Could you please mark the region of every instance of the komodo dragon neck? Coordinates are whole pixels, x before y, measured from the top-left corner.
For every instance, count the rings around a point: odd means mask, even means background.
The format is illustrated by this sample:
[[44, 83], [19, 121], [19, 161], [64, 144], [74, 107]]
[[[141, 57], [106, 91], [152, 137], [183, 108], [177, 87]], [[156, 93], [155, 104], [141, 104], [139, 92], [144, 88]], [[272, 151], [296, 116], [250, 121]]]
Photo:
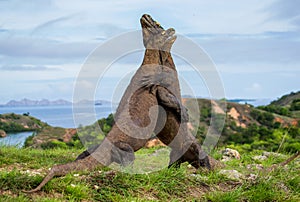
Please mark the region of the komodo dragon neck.
[[149, 65], [153, 64], [157, 65], [158, 64], [162, 64], [160, 56], [160, 54], [159, 50], [155, 49], [146, 49], [145, 51], [144, 58], [142, 64], [143, 65]]

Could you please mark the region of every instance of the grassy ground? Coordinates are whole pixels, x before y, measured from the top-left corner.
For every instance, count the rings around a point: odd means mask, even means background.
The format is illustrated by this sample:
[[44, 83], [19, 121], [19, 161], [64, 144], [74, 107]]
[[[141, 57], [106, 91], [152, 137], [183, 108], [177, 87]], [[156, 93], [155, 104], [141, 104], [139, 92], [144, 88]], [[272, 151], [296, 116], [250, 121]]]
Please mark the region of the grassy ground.
[[[146, 174], [132, 174], [124, 172], [119, 172], [109, 168], [105, 168], [91, 172], [71, 173], [64, 177], [55, 178], [48, 183], [41, 191], [33, 194], [26, 194], [21, 191], [33, 188], [39, 184], [51, 166], [55, 164], [67, 163], [73, 160], [81, 151], [77, 150], [67, 149], [40, 150], [34, 149], [17, 149], [13, 147], [0, 147], [0, 201], [300, 201], [300, 164], [299, 160], [295, 161], [284, 167], [276, 170], [270, 173], [262, 173], [256, 167], [262, 166], [267, 167], [275, 163], [281, 162], [289, 156], [271, 157], [263, 161], [253, 160], [253, 156], [262, 154], [258, 151], [241, 154], [241, 160], [232, 160], [226, 163], [225, 170], [238, 170], [243, 176], [238, 180], [233, 180], [221, 174], [219, 170], [211, 172], [203, 171], [196, 171], [187, 164], [183, 164], [180, 169], [160, 169], [157, 171]], [[150, 171], [151, 165], [157, 167], [166, 165], [168, 152], [167, 148], [158, 148], [154, 149], [143, 149], [137, 153], [137, 160], [131, 169], [140, 172]], [[215, 152], [214, 156], [219, 159], [221, 156], [220, 152]], [[139, 165], [143, 165], [144, 170], [141, 170]], [[156, 165], [156, 162], [160, 162], [160, 165]]]

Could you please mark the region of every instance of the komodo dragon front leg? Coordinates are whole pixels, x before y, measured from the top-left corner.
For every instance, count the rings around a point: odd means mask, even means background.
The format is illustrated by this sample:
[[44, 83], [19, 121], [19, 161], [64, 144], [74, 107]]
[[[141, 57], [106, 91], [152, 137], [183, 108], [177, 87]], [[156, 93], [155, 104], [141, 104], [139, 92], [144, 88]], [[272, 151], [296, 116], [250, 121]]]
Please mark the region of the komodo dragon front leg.
[[189, 117], [187, 108], [183, 106], [180, 100], [178, 100], [176, 96], [170, 91], [166, 88], [161, 86], [155, 86], [152, 88], [156, 88], [156, 94], [158, 101], [159, 104], [165, 108], [168, 108], [176, 113], [178, 117], [180, 117], [182, 123], [185, 123], [189, 121]]

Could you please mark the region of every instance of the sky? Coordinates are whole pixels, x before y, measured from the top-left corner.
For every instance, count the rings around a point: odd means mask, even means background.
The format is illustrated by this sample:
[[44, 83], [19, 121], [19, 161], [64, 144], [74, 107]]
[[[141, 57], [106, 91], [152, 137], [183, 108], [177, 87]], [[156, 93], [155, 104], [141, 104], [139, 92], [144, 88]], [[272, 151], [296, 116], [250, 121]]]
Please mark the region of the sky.
[[[25, 98], [34, 99], [61, 99], [72, 100], [76, 80], [84, 64], [95, 49], [110, 40], [125, 33], [141, 30], [139, 20], [143, 13], [147, 13], [160, 22], [165, 28], [174, 27], [177, 33], [195, 42], [208, 56], [214, 65], [222, 83], [226, 98], [240, 98], [275, 99], [285, 94], [300, 90], [300, 1], [284, 0], [229, 0], [225, 1], [213, 0], [188, 0], [184, 1], [176, 0], [169, 1], [147, 0], [117, 0], [113, 1], [91, 0], [80, 1], [74, 0], [0, 0], [0, 104], [13, 99], [18, 100]], [[102, 79], [95, 93], [95, 99], [110, 100], [116, 90], [116, 85], [125, 80], [129, 83], [130, 75], [140, 66], [144, 52], [140, 50], [117, 60], [112, 64], [110, 73]], [[173, 56], [180, 76], [181, 85], [186, 82], [197, 97], [210, 97], [210, 90], [205, 81], [190, 68], [192, 64], [188, 64], [178, 56]], [[182, 94], [189, 94], [183, 88]], [[127, 71], [117, 71], [121, 68]], [[87, 88], [89, 84], [83, 83]]]

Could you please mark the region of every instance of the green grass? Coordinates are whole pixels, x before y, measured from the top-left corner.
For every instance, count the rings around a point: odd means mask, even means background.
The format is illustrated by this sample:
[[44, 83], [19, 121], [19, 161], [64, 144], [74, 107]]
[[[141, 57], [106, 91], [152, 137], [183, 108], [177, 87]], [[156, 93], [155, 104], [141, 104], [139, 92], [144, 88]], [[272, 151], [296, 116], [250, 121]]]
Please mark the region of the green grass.
[[[53, 149], [49, 150], [29, 149], [19, 149], [12, 147], [0, 147], [0, 201], [300, 201], [300, 178], [299, 176], [300, 164], [299, 160], [291, 162], [288, 166], [276, 170], [270, 173], [262, 173], [258, 170], [251, 170], [247, 169], [247, 165], [252, 164], [261, 164], [266, 167], [286, 159], [289, 155], [278, 157], [272, 157], [264, 161], [253, 160], [252, 157], [256, 155], [260, 155], [262, 151], [255, 151], [247, 153], [241, 153], [241, 159], [226, 162], [226, 170], [234, 169], [246, 176], [240, 180], [232, 180], [220, 174], [218, 170], [210, 172], [190, 168], [187, 163], [183, 164], [179, 169], [170, 168], [172, 169], [163, 168], [153, 172], [149, 172], [145, 174], [131, 174], [127, 172], [137, 171], [142, 172], [147, 171], [151, 171], [151, 167], [164, 166], [168, 160], [168, 149], [164, 148], [159, 148], [143, 149], [137, 152], [137, 161], [125, 172], [116, 171], [109, 168], [104, 168], [90, 172], [72, 173], [62, 177], [54, 178], [39, 192], [31, 194], [26, 194], [21, 191], [26, 190], [36, 187], [41, 181], [50, 167], [56, 164], [71, 162], [83, 150], [67, 149]], [[250, 174], [255, 174], [257, 177], [253, 181], [246, 178]], [[213, 154], [217, 159], [221, 156], [219, 152]]]

